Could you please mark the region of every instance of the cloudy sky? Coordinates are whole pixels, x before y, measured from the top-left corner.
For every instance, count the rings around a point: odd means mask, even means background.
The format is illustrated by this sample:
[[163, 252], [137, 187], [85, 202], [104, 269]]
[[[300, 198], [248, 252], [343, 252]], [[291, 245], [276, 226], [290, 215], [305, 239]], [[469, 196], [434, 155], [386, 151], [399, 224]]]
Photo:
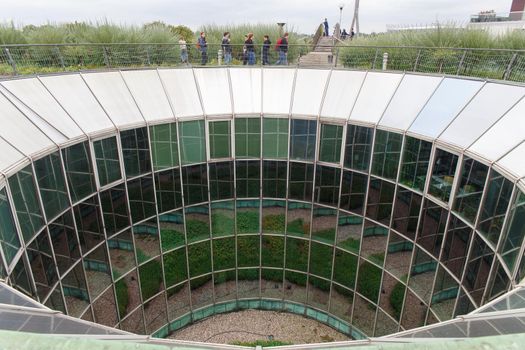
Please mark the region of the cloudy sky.
[[[326, 16], [331, 25], [339, 20], [339, 4], [345, 4], [343, 11], [343, 25], [348, 27], [353, 15], [354, 0], [239, 0], [19, 0], [1, 0], [0, 22], [13, 20], [16, 24], [40, 24], [48, 22], [91, 21], [107, 19], [113, 22], [125, 24], [140, 24], [157, 20], [173, 24], [184, 24], [195, 30], [201, 25], [214, 23], [219, 24], [263, 22], [285, 22], [293, 26], [296, 31], [307, 33], [313, 32], [315, 27]], [[510, 11], [511, 0], [361, 0], [360, 20], [362, 32], [384, 31], [387, 24], [428, 24], [436, 21], [462, 23], [468, 20], [469, 15], [484, 10], [494, 10], [498, 12]]]

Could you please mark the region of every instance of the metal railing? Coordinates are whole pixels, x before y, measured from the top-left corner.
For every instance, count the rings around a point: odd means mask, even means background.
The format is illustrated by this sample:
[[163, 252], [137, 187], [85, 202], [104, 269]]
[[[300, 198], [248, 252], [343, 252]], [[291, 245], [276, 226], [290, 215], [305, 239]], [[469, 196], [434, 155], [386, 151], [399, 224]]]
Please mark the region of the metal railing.
[[524, 20], [525, 11], [517, 11], [502, 13], [498, 13], [491, 11], [486, 11], [488, 12], [483, 12], [470, 16], [470, 23], [491, 22], [499, 22], [516, 21], [520, 21]]
[[289, 45], [285, 63], [280, 60], [279, 52], [275, 47], [275, 42], [266, 52], [261, 45], [256, 45], [251, 60], [245, 53], [242, 45], [232, 45], [232, 60], [228, 64], [220, 44], [208, 44], [206, 55], [193, 44], [187, 43], [187, 60], [183, 60], [180, 44], [79, 44], [35, 45], [0, 45], [0, 75], [5, 77], [17, 75], [39, 74], [70, 71], [110, 69], [118, 68], [169, 67], [189, 65], [241, 65], [245, 64], [264, 65], [272, 65], [281, 64], [293, 66], [310, 66], [315, 65], [341, 67], [353, 69], [403, 71], [454, 75], [525, 82], [525, 50], [443, 48], [421, 47], [356, 46], [337, 41], [336, 46], [330, 46], [337, 59], [327, 57], [326, 62], [313, 62], [302, 58], [312, 51], [312, 45]]

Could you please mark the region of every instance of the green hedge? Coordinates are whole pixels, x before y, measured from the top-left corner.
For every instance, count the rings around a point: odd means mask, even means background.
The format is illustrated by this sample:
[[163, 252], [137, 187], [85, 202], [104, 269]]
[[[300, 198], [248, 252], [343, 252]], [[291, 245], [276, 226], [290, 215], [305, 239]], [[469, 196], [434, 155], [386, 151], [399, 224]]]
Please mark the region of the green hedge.
[[186, 252], [184, 248], [182, 248], [171, 252], [163, 256], [165, 272], [166, 283], [167, 287], [177, 284], [187, 279], [187, 273]]
[[403, 302], [404, 297], [406, 288], [404, 284], [400, 282], [398, 282], [394, 287], [392, 290], [390, 297], [390, 303], [394, 311], [394, 315], [397, 321], [400, 319]]
[[366, 261], [363, 261], [360, 266], [357, 284], [357, 288], [358, 292], [376, 304], [378, 300], [381, 282], [382, 270], [376, 266]]
[[156, 260], [153, 260], [139, 267], [141, 289], [143, 298], [143, 300], [147, 300], [158, 292], [162, 283], [162, 270], [160, 262]]

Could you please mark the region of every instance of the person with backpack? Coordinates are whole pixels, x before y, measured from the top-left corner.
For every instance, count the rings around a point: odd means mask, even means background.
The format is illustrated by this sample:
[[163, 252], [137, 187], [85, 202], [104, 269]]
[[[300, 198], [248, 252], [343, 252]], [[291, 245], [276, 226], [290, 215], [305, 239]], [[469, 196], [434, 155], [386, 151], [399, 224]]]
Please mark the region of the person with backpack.
[[199, 39], [198, 37], [197, 48], [200, 50], [201, 54], [201, 65], [206, 65], [208, 60], [207, 51], [207, 44], [204, 32], [201, 32], [200, 35]]
[[248, 65], [254, 65], [256, 61], [255, 52], [255, 47], [253, 41], [253, 33], [249, 33], [246, 40], [244, 44], [245, 44], [247, 55]]
[[265, 65], [269, 65], [269, 51], [272, 43], [271, 42], [268, 35], [264, 35], [264, 39], [262, 51], [262, 64]]
[[232, 58], [232, 49], [230, 37], [230, 33], [229, 32], [225, 32], [223, 36], [222, 43], [222, 49], [224, 56], [224, 64], [228, 65], [231, 64]]
[[279, 57], [277, 63], [276, 61], [276, 65], [286, 65], [288, 64], [287, 60], [288, 46], [288, 37], [289, 37], [288, 33], [286, 33], [277, 41], [276, 46], [276, 50], [278, 51]]

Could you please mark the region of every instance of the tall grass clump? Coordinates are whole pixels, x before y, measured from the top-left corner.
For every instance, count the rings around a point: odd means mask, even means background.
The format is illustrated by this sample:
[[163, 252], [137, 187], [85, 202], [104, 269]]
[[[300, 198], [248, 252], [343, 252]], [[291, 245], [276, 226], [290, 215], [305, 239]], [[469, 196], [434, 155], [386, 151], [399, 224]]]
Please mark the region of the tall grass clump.
[[13, 22], [9, 22], [5, 23], [0, 23], [0, 44], [6, 45], [11, 44], [24, 44], [28, 42], [24, 34], [20, 28], [16, 26]]

